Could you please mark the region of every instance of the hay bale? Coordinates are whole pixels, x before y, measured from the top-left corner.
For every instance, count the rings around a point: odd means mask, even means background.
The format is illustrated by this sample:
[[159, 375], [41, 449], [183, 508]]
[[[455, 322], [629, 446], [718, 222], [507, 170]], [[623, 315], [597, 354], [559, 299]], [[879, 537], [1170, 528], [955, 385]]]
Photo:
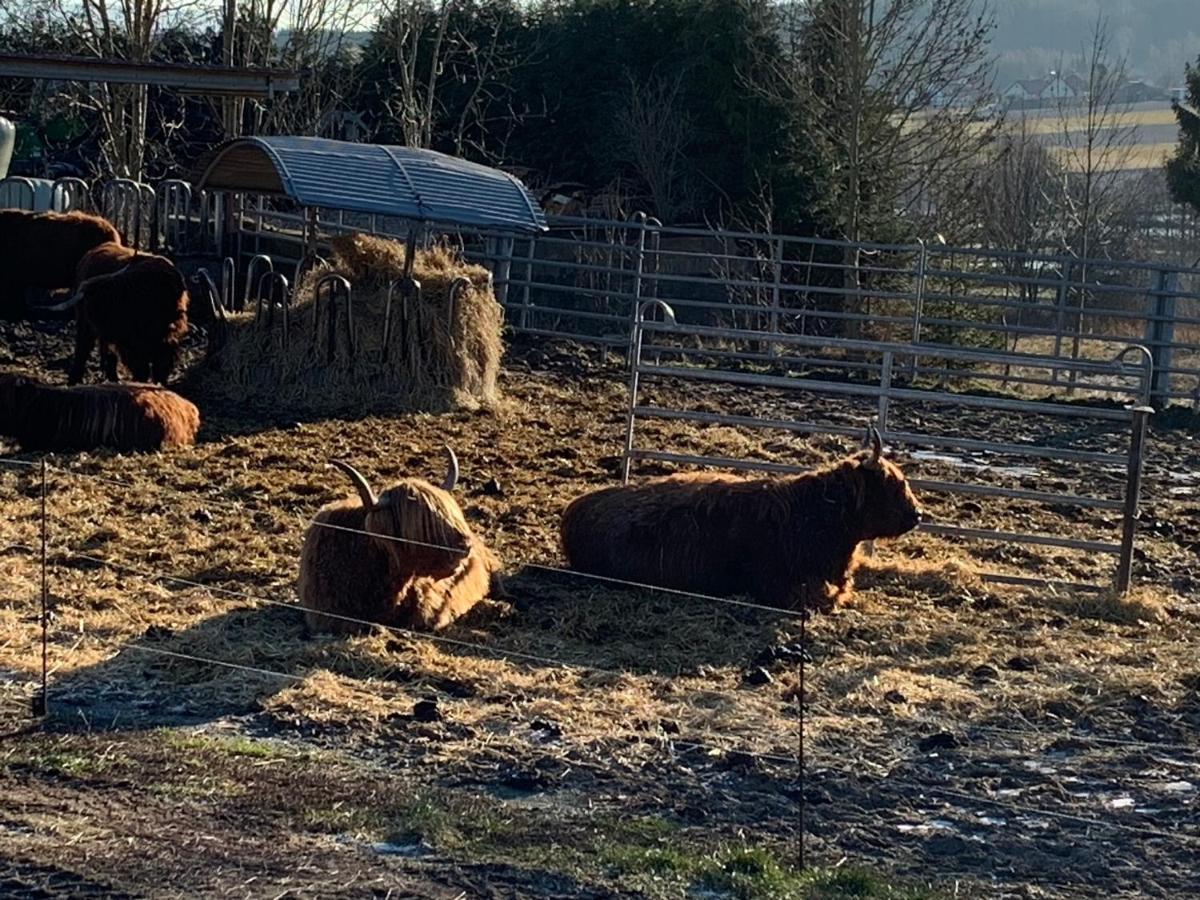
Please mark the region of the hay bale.
[[[330, 269], [309, 270], [296, 287], [289, 310], [285, 347], [282, 309], [269, 310], [260, 318], [253, 309], [230, 316], [227, 341], [195, 375], [200, 389], [231, 400], [307, 412], [331, 412], [380, 406], [423, 411], [490, 408], [499, 401], [497, 381], [502, 351], [503, 310], [493, 295], [490, 274], [485, 268], [465, 262], [455, 251], [443, 245], [416, 251], [413, 275], [421, 285], [420, 296], [406, 303], [396, 291], [386, 358], [383, 343], [387, 287], [403, 275], [406, 250], [400, 242], [359, 234], [335, 237]], [[354, 353], [347, 342], [345, 310], [339, 297], [333, 362], [328, 362], [328, 312], [322, 299], [320, 320], [314, 329], [317, 283], [333, 271], [351, 284], [354, 327]], [[459, 279], [466, 279], [451, 310], [451, 287]]]

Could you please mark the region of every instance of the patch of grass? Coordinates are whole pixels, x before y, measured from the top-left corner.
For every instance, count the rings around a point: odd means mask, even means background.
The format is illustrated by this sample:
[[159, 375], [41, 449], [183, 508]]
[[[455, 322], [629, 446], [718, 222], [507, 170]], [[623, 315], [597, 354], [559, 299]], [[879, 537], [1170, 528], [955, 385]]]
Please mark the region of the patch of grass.
[[805, 897], [814, 900], [849, 900], [856, 897], [865, 900], [934, 900], [941, 895], [929, 889], [905, 885], [897, 885], [878, 874], [854, 867], [830, 869], [813, 869], [805, 874]]
[[722, 850], [706, 864], [699, 880], [705, 888], [724, 892], [737, 900], [772, 900], [804, 896], [805, 880], [801, 873], [780, 862], [776, 855], [765, 848], [742, 846]]
[[23, 770], [40, 774], [81, 778], [93, 777], [106, 773], [129, 760], [111, 747], [100, 752], [87, 749], [75, 749], [69, 739], [60, 741], [35, 740], [16, 748], [6, 756], [0, 757], [0, 770]]
[[364, 840], [373, 840], [381, 838], [387, 831], [389, 826], [388, 819], [381, 811], [345, 801], [340, 801], [328, 806], [315, 806], [301, 810], [300, 821], [303, 827], [309, 830], [329, 834], [349, 834]]
[[214, 799], [225, 800], [244, 795], [248, 789], [242, 783], [220, 776], [207, 776], [172, 782], [162, 782], [147, 786], [149, 790], [158, 795], [173, 799]]
[[166, 740], [171, 747], [183, 751], [205, 751], [218, 753], [223, 755], [261, 759], [295, 759], [303, 754], [274, 743], [240, 736], [180, 735], [168, 731]]
[[700, 859], [683, 849], [667, 847], [638, 847], [621, 844], [602, 847], [598, 856], [602, 863], [623, 873], [633, 874], [644, 873], [659, 875], [675, 875], [686, 878], [700, 866]]

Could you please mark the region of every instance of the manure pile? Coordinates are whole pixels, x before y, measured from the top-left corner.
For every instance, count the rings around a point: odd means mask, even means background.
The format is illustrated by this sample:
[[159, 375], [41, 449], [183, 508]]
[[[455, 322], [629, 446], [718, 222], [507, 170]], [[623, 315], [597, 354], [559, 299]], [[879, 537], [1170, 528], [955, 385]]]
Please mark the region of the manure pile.
[[[422, 290], [406, 301], [399, 289], [395, 290], [385, 354], [385, 317], [389, 286], [403, 276], [406, 249], [400, 242], [359, 234], [334, 237], [331, 266], [307, 271], [297, 285], [288, 310], [264, 308], [261, 317], [253, 308], [229, 315], [228, 336], [221, 349], [191, 377], [204, 392], [239, 402], [301, 412], [326, 413], [378, 406], [431, 412], [492, 407], [498, 400], [497, 380], [502, 352], [503, 310], [493, 295], [490, 272], [441, 245], [416, 252], [413, 273]], [[336, 324], [331, 361], [327, 290], [317, 302], [316, 285], [328, 274], [342, 275], [352, 287], [353, 347], [348, 340], [344, 296], [335, 292]], [[453, 285], [461, 278], [461, 284], [451, 303]]]

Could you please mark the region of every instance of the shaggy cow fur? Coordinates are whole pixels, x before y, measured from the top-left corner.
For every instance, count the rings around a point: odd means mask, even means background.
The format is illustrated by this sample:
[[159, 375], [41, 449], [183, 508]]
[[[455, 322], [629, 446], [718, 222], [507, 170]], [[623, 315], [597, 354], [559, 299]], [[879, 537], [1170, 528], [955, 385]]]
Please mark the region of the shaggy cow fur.
[[917, 502], [899, 467], [881, 457], [881, 442], [873, 427], [869, 433], [871, 448], [818, 471], [784, 478], [749, 478], [713, 473], [678, 474], [643, 484], [606, 488], [575, 499], [564, 511], [561, 526], [562, 546], [572, 567], [583, 572], [711, 595], [751, 594], [758, 602], [784, 609], [808, 604], [826, 612], [850, 591], [857, 547], [863, 541], [899, 536], [914, 528], [921, 518]]
[[419, 478], [406, 478], [376, 497], [364, 477], [346, 463], [333, 463], [353, 480], [360, 496], [330, 503], [319, 510], [306, 533], [301, 555], [298, 591], [310, 632], [361, 633], [369, 626], [328, 616], [323, 612], [388, 626], [440, 631], [492, 593], [500, 566], [499, 560], [473, 533], [451, 491], [457, 479], [457, 463], [448, 447], [450, 470], [444, 485], [439, 488]]
[[23, 376], [0, 374], [0, 433], [14, 437], [24, 449], [58, 451], [85, 450], [106, 447], [119, 451], [149, 451], [193, 445], [200, 423], [199, 411], [196, 406], [179, 395], [155, 385], [135, 384], [65, 387], [47, 385]]
[[107, 244], [90, 251], [77, 267], [80, 280], [72, 297], [51, 309], [76, 308], [76, 347], [69, 378], [71, 385], [82, 381], [93, 345], [100, 343], [103, 373], [109, 381], [117, 381], [117, 359], [124, 363], [135, 381], [155, 381], [165, 385], [177, 361], [181, 344], [187, 332], [188, 295], [183, 277], [171, 261], [161, 256], [134, 252], [117, 245]]
[[12, 318], [24, 315], [26, 308], [26, 294], [30, 288], [63, 289], [72, 287], [77, 266], [84, 255], [95, 246], [111, 242], [120, 245], [120, 236], [112, 224], [102, 218], [78, 212], [64, 213], [33, 213], [16, 210], [1, 210], [0, 215], [0, 270], [4, 279], [4, 293], [0, 301], [0, 316]]

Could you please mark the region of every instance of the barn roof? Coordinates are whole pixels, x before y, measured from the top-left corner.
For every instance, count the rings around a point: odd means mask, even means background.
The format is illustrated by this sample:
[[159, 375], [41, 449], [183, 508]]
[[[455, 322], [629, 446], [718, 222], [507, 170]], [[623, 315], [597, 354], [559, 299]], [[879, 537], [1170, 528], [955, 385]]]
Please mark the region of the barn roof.
[[304, 206], [331, 208], [441, 224], [530, 232], [546, 230], [545, 220], [539, 206], [520, 181], [502, 171], [429, 150], [297, 136], [272, 136], [231, 139], [213, 150], [197, 163], [190, 180], [197, 189], [254, 193], [289, 197]]

